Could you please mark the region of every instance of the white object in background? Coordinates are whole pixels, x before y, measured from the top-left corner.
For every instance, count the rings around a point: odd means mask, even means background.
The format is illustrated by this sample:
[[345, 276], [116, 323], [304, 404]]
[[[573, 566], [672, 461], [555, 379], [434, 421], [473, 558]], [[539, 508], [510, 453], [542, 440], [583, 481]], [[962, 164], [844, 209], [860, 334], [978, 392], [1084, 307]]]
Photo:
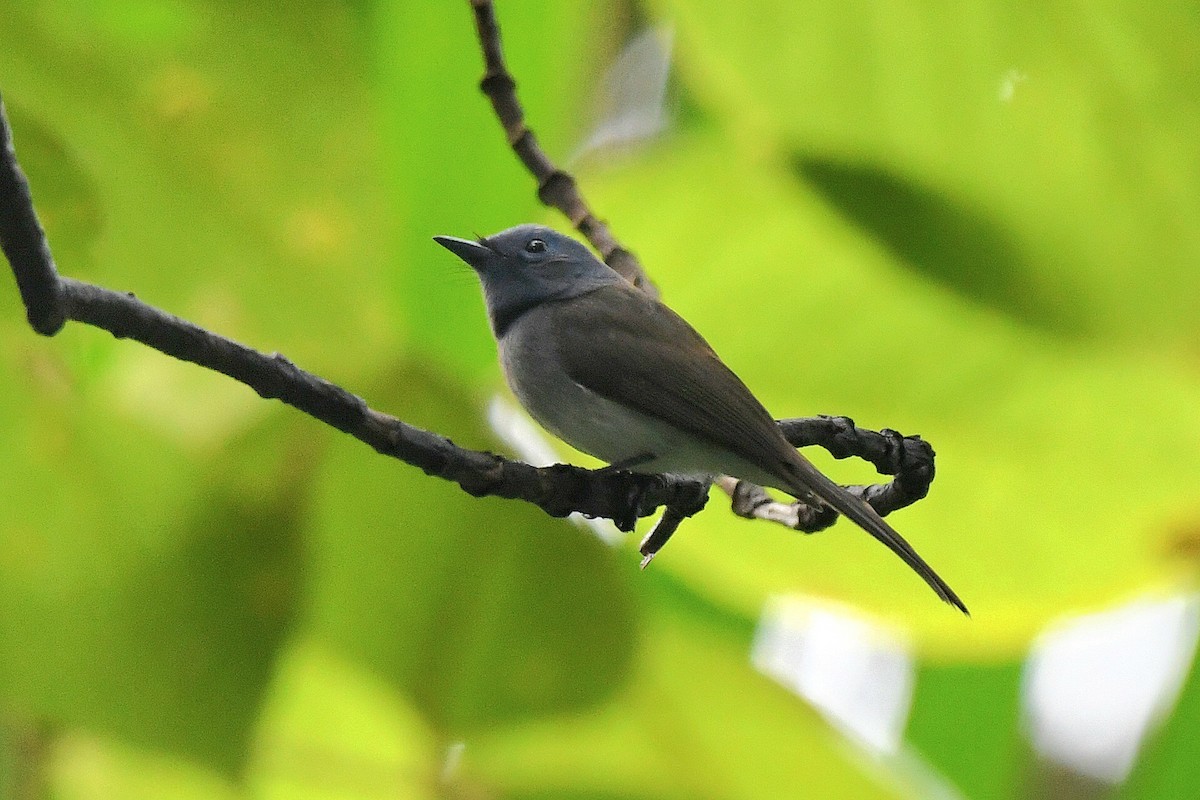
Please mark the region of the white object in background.
[[674, 32], [668, 26], [643, 29], [630, 39], [606, 72], [598, 92], [597, 123], [570, 161], [574, 161], [592, 152], [616, 149], [649, 140], [665, 130], [670, 122], [666, 108], [667, 92]]
[[1024, 703], [1031, 742], [1040, 756], [1100, 780], [1118, 784], [1129, 774], [1146, 733], [1174, 706], [1195, 651], [1200, 624], [1200, 596], [1192, 595], [1153, 600], [1141, 599], [1108, 611], [1075, 617], [1056, 624], [1039, 637], [1026, 664], [1024, 679]]
[[914, 665], [911, 650], [903, 635], [848, 607], [810, 597], [773, 598], [764, 608], [750, 656], [757, 669], [796, 693], [816, 709], [855, 746], [849, 755], [867, 756], [860, 761], [863, 770], [876, 775], [881, 784], [926, 800], [964, 800], [962, 793], [903, 740], [914, 692]]
[[466, 746], [466, 742], [461, 740], [450, 743], [447, 747], [444, 756], [441, 774], [441, 780], [443, 784], [448, 784], [456, 778], [461, 765]]
[[999, 90], [999, 100], [1003, 103], [1011, 103], [1015, 95], [1017, 87], [1028, 79], [1028, 75], [1014, 68], [1007, 71], [1001, 79]]
[[753, 665], [805, 698], [833, 725], [875, 755], [895, 755], [899, 749], [911, 705], [914, 682], [912, 658], [908, 645], [899, 635], [846, 608], [802, 598], [778, 598], [769, 602], [761, 618], [751, 653]]
[[[487, 415], [488, 422], [494, 433], [526, 463], [536, 467], [547, 466], [562, 462], [561, 458], [543, 433], [524, 411], [500, 395], [494, 395], [488, 406]], [[602, 541], [610, 545], [616, 545], [624, 541], [624, 534], [607, 519], [589, 519], [578, 513], [572, 513], [568, 518], [574, 523], [588, 528]]]

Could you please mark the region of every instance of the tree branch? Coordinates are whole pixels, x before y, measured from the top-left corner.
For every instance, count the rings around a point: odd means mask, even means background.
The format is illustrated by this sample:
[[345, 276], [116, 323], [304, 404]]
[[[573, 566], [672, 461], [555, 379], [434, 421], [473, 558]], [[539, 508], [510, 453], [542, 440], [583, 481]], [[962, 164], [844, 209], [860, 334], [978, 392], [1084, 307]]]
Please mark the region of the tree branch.
[[539, 200], [545, 205], [558, 209], [601, 255], [605, 262], [635, 286], [656, 297], [658, 293], [636, 256], [617, 241], [604, 222], [595, 216], [579, 191], [575, 180], [571, 175], [557, 167], [540, 147], [532, 130], [526, 125], [524, 113], [516, 94], [516, 82], [506, 68], [501, 44], [499, 28], [491, 0], [470, 0], [485, 64], [485, 72], [479, 87], [488, 98], [515, 154], [537, 182]]
[[[571, 175], [555, 166], [526, 124], [523, 110], [516, 94], [516, 83], [506, 67], [492, 0], [470, 0], [486, 69], [479, 87], [490, 102], [513, 150], [538, 184], [538, 196], [542, 203], [560, 210], [619, 274], [654, 297], [658, 294], [638, 260], [590, 210]], [[781, 420], [785, 437], [795, 446], [821, 445], [839, 459], [855, 455], [871, 462], [881, 473], [897, 476], [888, 484], [846, 487], [850, 493], [867, 501], [883, 516], [925, 497], [934, 476], [934, 450], [918, 436], [905, 437], [890, 429], [877, 432], [857, 428], [848, 417], [824, 417]], [[814, 509], [801, 502], [785, 503], [773, 499], [762, 486], [723, 476], [715, 483], [730, 495], [735, 515], [773, 521], [804, 532], [816, 532], [832, 525], [838, 515], [830, 508]], [[644, 568], [685, 518], [669, 508], [656, 529], [640, 544]]]
[[705, 482], [626, 473], [601, 473], [567, 465], [537, 468], [492, 454], [461, 448], [448, 439], [369, 408], [360, 397], [298, 367], [281, 354], [268, 355], [139, 301], [135, 296], [58, 275], [43, 229], [34, 210], [28, 183], [17, 162], [4, 105], [0, 97], [0, 245], [14, 273], [32, 328], [45, 335], [55, 335], [69, 319], [109, 331], [114, 337], [132, 339], [171, 356], [226, 375], [254, 389], [261, 397], [279, 400], [367, 444], [379, 452], [418, 467], [427, 474], [455, 482], [472, 496], [491, 495], [530, 502], [557, 518], [573, 512], [612, 519], [622, 530], [631, 530], [639, 517], [648, 515], [661, 506], [699, 510], [709, 487]]
[[[821, 417], [781, 420], [779, 424], [787, 440], [796, 447], [820, 445], [838, 459], [855, 456], [871, 462], [881, 474], [894, 475], [895, 479], [889, 483], [846, 487], [849, 492], [871, 504], [879, 514], [883, 516], [925, 498], [935, 475], [935, 454], [931, 446], [918, 436], [904, 436], [889, 428], [879, 432], [858, 428], [849, 417]], [[832, 525], [838, 516], [830, 509], [814, 509], [800, 502], [785, 503], [774, 499], [761, 486], [723, 476], [715, 483], [731, 497], [733, 512], [742, 517], [772, 521], [806, 533], [816, 532]]]
[[18, 163], [5, 108], [0, 97], [0, 244], [13, 269], [29, 323], [36, 332], [49, 336], [59, 332], [66, 320], [60, 300], [60, 285], [46, 237], [34, 210], [28, 182]]
[[[3, 102], [0, 97], [0, 245], [13, 271], [30, 325], [40, 334], [52, 336], [70, 319], [106, 330], [116, 337], [136, 340], [165, 354], [226, 375], [254, 389], [262, 398], [277, 399], [363, 442], [380, 452], [422, 469], [426, 474], [454, 482], [471, 495], [524, 500], [559, 518], [573, 512], [611, 519], [621, 530], [631, 530], [638, 519], [664, 506], [664, 516], [642, 543], [643, 567], [672, 535], [682, 520], [704, 508], [710, 484], [706, 481], [605, 470], [593, 471], [561, 464], [540, 469], [490, 453], [461, 448], [448, 439], [372, 409], [358, 396], [300, 368], [279, 353], [268, 355], [151, 306], [128, 294], [60, 276], [34, 208], [28, 181], [19, 167]], [[552, 165], [525, 124], [512, 79], [505, 68], [491, 2], [471, 0], [487, 67], [482, 86], [501, 121], [516, 154], [539, 182], [539, 198], [564, 212], [613, 267], [645, 291], [655, 293], [639, 262], [588, 209], [570, 176]], [[918, 438], [859, 430], [847, 418], [820, 418], [782, 421], [785, 434], [795, 445], [819, 444], [840, 458], [856, 454], [897, 478], [884, 486], [848, 487], [884, 515], [924, 497], [934, 473], [932, 449]], [[760, 488], [742, 483], [733, 510], [745, 516], [764, 517], [771, 501]], [[833, 516], [792, 505], [799, 530], [816, 530], [831, 523]]]

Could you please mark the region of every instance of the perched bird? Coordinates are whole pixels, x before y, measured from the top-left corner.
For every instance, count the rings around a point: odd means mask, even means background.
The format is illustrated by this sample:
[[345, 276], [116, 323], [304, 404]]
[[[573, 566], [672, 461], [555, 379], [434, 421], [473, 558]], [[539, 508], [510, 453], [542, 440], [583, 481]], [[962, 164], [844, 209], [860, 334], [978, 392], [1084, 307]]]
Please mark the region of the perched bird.
[[627, 471], [702, 476], [728, 475], [778, 489], [816, 507], [831, 506], [887, 546], [924, 579], [943, 600], [966, 612], [966, 607], [949, 586], [876, 511], [822, 474], [783, 437], [773, 417], [694, 329], [668, 307], [635, 288], [578, 241], [546, 227], [526, 224], [474, 241], [445, 236], [433, 238], [472, 267], [479, 276], [503, 371], [515, 396], [543, 427], [578, 449]]

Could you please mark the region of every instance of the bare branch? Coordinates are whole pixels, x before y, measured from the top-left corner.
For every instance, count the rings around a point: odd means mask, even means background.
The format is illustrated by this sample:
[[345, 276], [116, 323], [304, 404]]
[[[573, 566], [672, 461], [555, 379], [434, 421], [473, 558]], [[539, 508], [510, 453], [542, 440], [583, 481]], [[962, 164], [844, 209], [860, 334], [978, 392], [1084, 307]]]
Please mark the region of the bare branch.
[[473, 496], [491, 495], [531, 502], [556, 518], [574, 512], [611, 519], [623, 530], [631, 530], [637, 519], [665, 506], [698, 510], [708, 485], [704, 482], [616, 472], [601, 473], [567, 465], [537, 468], [492, 454], [460, 448], [450, 440], [369, 408], [361, 398], [296, 366], [281, 354], [267, 355], [146, 304], [134, 296], [58, 275], [42, 228], [33, 209], [29, 187], [16, 161], [9, 124], [0, 98], [0, 135], [5, 145], [0, 157], [0, 247], [10, 262], [32, 327], [41, 334], [54, 335], [68, 318], [106, 330], [118, 338], [133, 339], [166, 354], [221, 373], [249, 386], [264, 398], [277, 399], [363, 441], [379, 452], [414, 465], [428, 474], [455, 482]]
[[[54, 335], [70, 319], [106, 330], [117, 337], [133, 339], [166, 354], [221, 373], [251, 387], [264, 398], [277, 399], [371, 446], [377, 451], [422, 469], [427, 474], [455, 482], [473, 496], [491, 495], [530, 502], [556, 518], [573, 512], [612, 519], [621, 530], [631, 530], [638, 519], [664, 506], [663, 518], [641, 544], [645, 567], [685, 519], [703, 509], [710, 483], [673, 476], [635, 474], [610, 470], [591, 471], [567, 465], [538, 468], [489, 453], [464, 449], [445, 438], [369, 408], [359, 396], [301, 369], [280, 354], [267, 355], [139, 301], [135, 296], [58, 275], [43, 229], [35, 213], [28, 183], [18, 164], [3, 103], [0, 98], [0, 247], [10, 262], [32, 328], [43, 335]], [[471, 0], [486, 64], [482, 88], [491, 101], [516, 154], [538, 181], [541, 201], [561, 210], [615, 269], [646, 292], [657, 294], [637, 260], [588, 209], [570, 176], [553, 165], [526, 126], [513, 81], [505, 67], [491, 1]], [[860, 430], [843, 416], [781, 421], [785, 436], [796, 446], [819, 444], [840, 458], [856, 455], [872, 462], [881, 472], [898, 476], [889, 484], [847, 487], [884, 515], [924, 497], [934, 474], [932, 449], [918, 438]], [[760, 487], [722, 479], [721, 484], [734, 498], [735, 513], [774, 520], [811, 532], [831, 524], [835, 517], [827, 511], [775, 502]]]
[[877, 431], [856, 427], [852, 419], [842, 416], [820, 416], [815, 418], [801, 418], [782, 420], [779, 424], [786, 439], [796, 447], [818, 445], [829, 451], [836, 459], [856, 457], [869, 461], [880, 474], [896, 476], [894, 480], [886, 484], [847, 487], [849, 491], [870, 503], [879, 514], [885, 515], [925, 498], [935, 477], [935, 452], [930, 444], [917, 435], [907, 436], [888, 428]]
[[643, 557], [640, 566], [644, 570], [659, 551], [676, 531], [683, 520], [702, 510], [707, 500], [709, 485], [705, 483], [703, 491], [695, 496], [693, 505], [689, 505], [687, 499], [683, 498], [666, 506], [662, 516], [654, 528], [641, 542], [639, 550]]
[[46, 237], [34, 210], [28, 182], [18, 163], [4, 104], [0, 97], [0, 247], [12, 265], [29, 323], [39, 334], [54, 335], [66, 321], [59, 300], [59, 285], [55, 268]]
[[825, 529], [836, 521], [837, 514], [827, 507], [816, 509], [800, 501], [787, 502], [775, 499], [763, 487], [753, 483], [728, 476], [722, 476], [714, 483], [731, 498], [731, 509], [736, 515], [749, 519], [758, 519], [773, 522], [801, 532], [812, 533]]
[[[935, 475], [935, 454], [931, 446], [918, 436], [905, 436], [888, 428], [879, 432], [858, 428], [849, 417], [819, 416], [778, 421], [787, 441], [797, 447], [820, 445], [838, 459], [855, 456], [871, 462], [881, 474], [894, 475], [895, 479], [889, 483], [844, 487], [853, 495], [865, 500], [882, 516], [916, 502], [926, 496]], [[744, 517], [772, 521], [802, 532], [813, 533], [831, 526], [838, 516], [830, 508], [814, 509], [801, 502], [782, 502], [773, 498], [761, 486], [723, 476], [715, 484], [730, 496], [734, 513]]]
[[491, 0], [470, 0], [485, 64], [485, 72], [480, 84], [481, 91], [487, 96], [514, 152], [537, 182], [539, 199], [543, 204], [558, 209], [601, 255], [605, 262], [634, 285], [656, 298], [657, 291], [634, 254], [619, 243], [605, 223], [595, 216], [580, 193], [574, 177], [557, 167], [539, 145], [533, 132], [526, 124], [523, 110], [516, 95], [516, 82], [506, 68], [501, 44], [500, 33]]

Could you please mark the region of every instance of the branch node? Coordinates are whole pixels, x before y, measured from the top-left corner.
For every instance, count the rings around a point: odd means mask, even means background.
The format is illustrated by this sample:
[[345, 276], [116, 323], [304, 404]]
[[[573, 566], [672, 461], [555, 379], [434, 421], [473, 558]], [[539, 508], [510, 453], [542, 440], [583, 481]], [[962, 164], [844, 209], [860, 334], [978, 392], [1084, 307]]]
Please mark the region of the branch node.
[[[556, 205], [556, 198], [563, 197], [576, 191], [576, 182], [569, 174], [555, 168], [538, 186], [537, 195], [540, 201], [546, 205]], [[571, 220], [574, 225], [579, 226], [581, 221]]]
[[479, 85], [481, 92], [488, 96], [515, 92], [517, 86], [516, 82], [509, 73], [503, 71], [498, 72], [489, 72], [485, 74]]

